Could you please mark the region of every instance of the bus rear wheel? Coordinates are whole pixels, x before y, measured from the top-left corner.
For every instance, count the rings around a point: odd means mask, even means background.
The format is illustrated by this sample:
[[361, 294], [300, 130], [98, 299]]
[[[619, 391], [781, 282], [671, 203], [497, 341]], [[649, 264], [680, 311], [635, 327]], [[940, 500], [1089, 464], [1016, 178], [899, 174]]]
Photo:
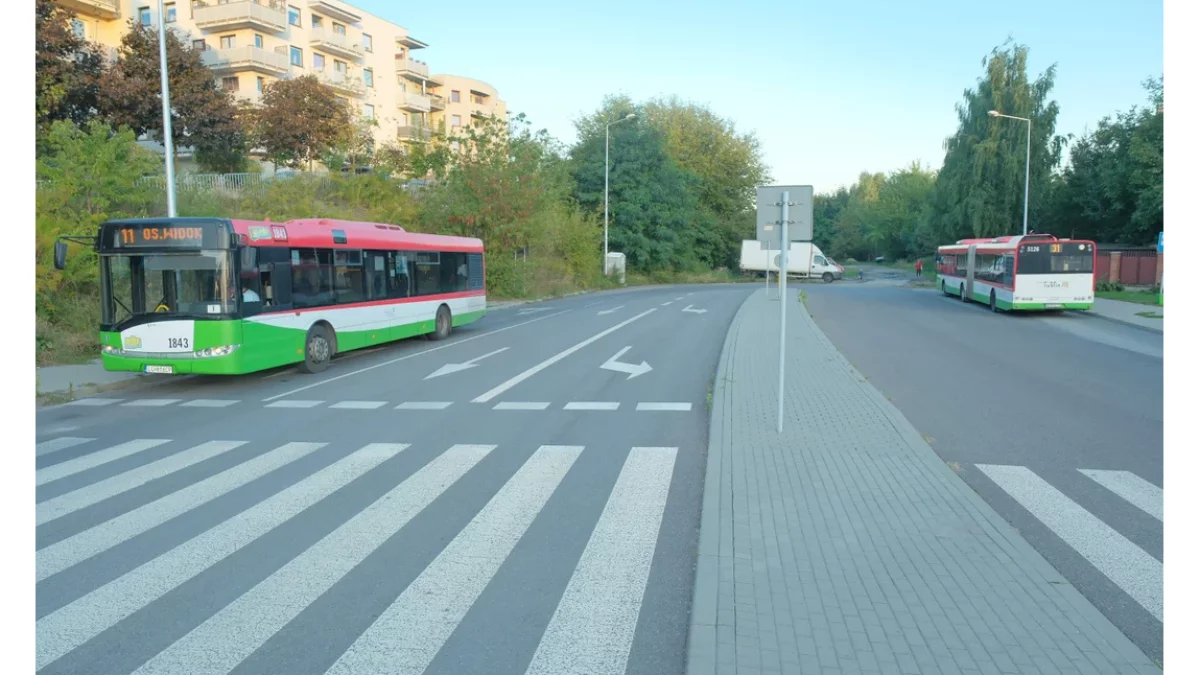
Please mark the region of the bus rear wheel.
[[428, 335], [428, 339], [435, 341], [442, 340], [449, 336], [452, 330], [452, 318], [449, 308], [445, 305], [441, 305], [437, 312], [435, 320], [435, 331]]
[[304, 351], [304, 360], [300, 365], [300, 370], [307, 374], [316, 374], [324, 371], [328, 366], [334, 354], [334, 345], [332, 336], [327, 328], [323, 326], [317, 325], [310, 328], [306, 337]]

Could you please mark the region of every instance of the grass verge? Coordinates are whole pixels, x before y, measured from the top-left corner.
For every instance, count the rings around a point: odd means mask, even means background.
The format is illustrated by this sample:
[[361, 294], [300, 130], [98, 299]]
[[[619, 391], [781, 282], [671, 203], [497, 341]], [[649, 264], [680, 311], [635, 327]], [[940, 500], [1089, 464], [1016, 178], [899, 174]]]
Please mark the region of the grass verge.
[[1153, 292], [1124, 290], [1126, 291], [1096, 291], [1095, 296], [1099, 298], [1149, 305], [1158, 306], [1158, 294]]

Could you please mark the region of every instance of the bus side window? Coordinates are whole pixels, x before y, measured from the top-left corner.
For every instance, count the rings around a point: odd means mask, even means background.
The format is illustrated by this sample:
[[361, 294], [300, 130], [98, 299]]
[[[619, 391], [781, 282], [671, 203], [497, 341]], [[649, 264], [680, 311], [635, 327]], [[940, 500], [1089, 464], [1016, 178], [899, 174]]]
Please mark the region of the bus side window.
[[1014, 281], [1014, 258], [1012, 254], [1003, 255], [1003, 284], [1007, 286], [1012, 286]]
[[270, 268], [270, 275], [272, 283], [272, 309], [282, 309], [289, 308], [293, 305], [292, 292], [292, 273], [290, 263], [271, 263]]

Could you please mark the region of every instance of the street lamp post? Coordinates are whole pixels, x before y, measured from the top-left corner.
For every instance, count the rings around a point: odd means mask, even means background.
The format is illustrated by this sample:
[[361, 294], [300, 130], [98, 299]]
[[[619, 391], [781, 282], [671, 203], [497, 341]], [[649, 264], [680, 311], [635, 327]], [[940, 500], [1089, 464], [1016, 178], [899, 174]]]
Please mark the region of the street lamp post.
[[623, 118], [607, 123], [605, 129], [606, 134], [605, 143], [605, 179], [604, 202], [604, 250], [603, 269], [606, 276], [608, 275], [607, 257], [608, 255], [608, 228], [609, 192], [609, 138], [610, 140], [609, 128], [614, 124], [634, 119], [636, 114], [630, 113]]
[[1027, 122], [1027, 148], [1024, 205], [1023, 235], [1028, 233], [1028, 217], [1029, 195], [1030, 169], [1031, 143], [1031, 126], [1032, 124], [1030, 119], [1002, 114], [995, 110], [991, 110], [987, 114], [992, 117], [999, 117], [1013, 119]]

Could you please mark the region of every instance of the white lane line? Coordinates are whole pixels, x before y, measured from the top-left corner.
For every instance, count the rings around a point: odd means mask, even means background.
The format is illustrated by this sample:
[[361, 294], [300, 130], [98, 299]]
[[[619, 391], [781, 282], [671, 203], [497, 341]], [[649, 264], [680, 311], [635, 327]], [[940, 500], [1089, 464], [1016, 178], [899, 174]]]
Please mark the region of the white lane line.
[[560, 675], [567, 672], [593, 675], [624, 675], [651, 566], [674, 467], [677, 448], [634, 447], [631, 451], [585, 549], [565, 590], [526, 672], [531, 675]]
[[370, 410], [377, 409], [387, 404], [385, 401], [342, 401], [332, 405], [331, 408], [340, 409], [349, 409]]
[[231, 406], [239, 402], [238, 400], [204, 399], [195, 399], [181, 403], [181, 407], [219, 408]]
[[[556, 489], [582, 451], [583, 446], [541, 446], [473, 519], [330, 668], [325, 675], [357, 675], [364, 672], [379, 675], [420, 675], [428, 666], [494, 576]], [[219, 641], [200, 646], [209, 649]]]
[[1080, 469], [1080, 472], [1114, 493], [1126, 501], [1162, 522], [1164, 518], [1164, 500], [1163, 489], [1128, 471], [1113, 471]]
[[183, 399], [136, 399], [122, 404], [122, 406], [133, 407], [164, 407], [178, 403]]
[[1161, 622], [1163, 618], [1163, 564], [1151, 556], [1025, 467], [976, 464], [978, 468], [1022, 506]]
[[593, 411], [610, 411], [619, 409], [619, 402], [596, 402], [582, 401], [580, 402], [569, 402], [564, 405], [564, 410]]
[[137, 439], [41, 469], [36, 472], [36, 485], [40, 485], [56, 480], [141, 452], [145, 451], [169, 442], [165, 439]]
[[323, 401], [315, 400], [281, 400], [266, 405], [265, 407], [272, 408], [306, 409], [315, 407], [323, 403]]
[[261, 378], [262, 380], [278, 377], [285, 375], [297, 373], [299, 371], [293, 367], [287, 369], [266, 375]]
[[403, 402], [394, 409], [409, 410], [442, 410], [452, 405], [452, 402], [429, 402], [416, 401], [412, 402]]
[[63, 437], [39, 443], [36, 446], [36, 455], [38, 456], [77, 446], [95, 440], [91, 438]]
[[226, 675], [390, 538], [487, 455], [496, 446], [484, 445], [456, 445], [434, 460], [233, 602], [139, 668], [133, 675], [175, 675], [183, 663], [189, 675]]
[[209, 568], [353, 481], [396, 454], [395, 445], [371, 444], [167, 552], [37, 621], [37, 666], [39, 670], [113, 626], [168, 592]]
[[85, 398], [68, 402], [64, 405], [96, 407], [110, 405], [121, 402], [124, 399], [96, 398]]
[[246, 441], [211, 441], [169, 456], [40, 503], [36, 507], [36, 524], [40, 525], [140, 486], [148, 482], [171, 474], [244, 445]]
[[680, 301], [684, 299], [684, 296], [680, 296], [676, 298], [675, 297], [675, 301]]
[[494, 406], [493, 410], [545, 410], [551, 404], [548, 402], [500, 402]]
[[477, 403], [485, 403], [530, 377], [588, 345], [653, 312], [657, 309], [653, 308], [609, 328], [555, 355], [515, 376], [473, 400]]
[[674, 301], [666, 301], [668, 302], [661, 303], [660, 306], [667, 306], [671, 305]]
[[366, 372], [425, 354], [437, 351], [506, 331], [564, 314], [572, 310], [567, 310], [545, 315], [526, 321], [468, 337], [410, 354], [405, 355], [388, 361], [336, 376], [264, 399], [264, 402], [268, 402], [295, 394], [322, 385]]
[[692, 407], [691, 402], [639, 402], [635, 410], [642, 411], [690, 411]]
[[218, 474], [37, 551], [37, 582], [47, 578], [213, 500], [309, 454], [325, 446], [325, 443], [293, 443], [286, 444]]

